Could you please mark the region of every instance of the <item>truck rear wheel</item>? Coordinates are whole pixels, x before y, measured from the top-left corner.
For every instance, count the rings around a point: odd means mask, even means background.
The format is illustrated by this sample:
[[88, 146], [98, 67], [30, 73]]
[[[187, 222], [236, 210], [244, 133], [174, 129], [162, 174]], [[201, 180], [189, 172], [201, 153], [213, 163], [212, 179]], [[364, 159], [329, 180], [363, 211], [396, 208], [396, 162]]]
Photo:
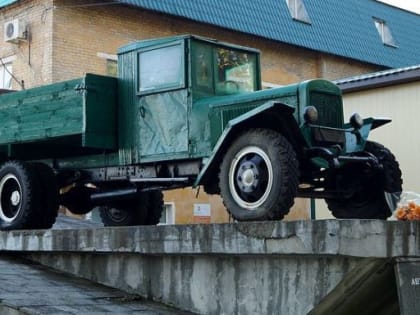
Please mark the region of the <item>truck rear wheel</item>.
[[58, 214], [59, 202], [59, 190], [57, 180], [53, 170], [47, 165], [43, 163], [34, 162], [30, 164], [36, 173], [39, 179], [40, 188], [41, 192], [41, 206], [40, 208], [41, 212], [37, 214], [37, 218], [33, 228], [47, 229], [52, 227], [56, 220]]
[[99, 207], [100, 215], [102, 221], [105, 226], [122, 226], [145, 225], [155, 225], [159, 222], [163, 209], [163, 193], [159, 190], [154, 191], [140, 193], [138, 197], [132, 200], [128, 200], [120, 202], [111, 206], [103, 206]]
[[134, 199], [122, 201], [111, 205], [100, 206], [99, 209], [100, 216], [104, 226], [127, 226], [142, 225], [146, 224], [147, 212], [148, 200], [147, 195], [142, 193], [138, 195], [138, 197]]
[[297, 192], [298, 182], [298, 163], [294, 149], [288, 141], [280, 134], [272, 130], [262, 129], [254, 129], [246, 132], [237, 139], [228, 150], [222, 162], [219, 177], [220, 189], [224, 204], [231, 215], [239, 221], [260, 220], [268, 220], [282, 219], [293, 204]]
[[4, 230], [32, 228], [36, 226], [37, 213], [39, 213], [41, 205], [41, 198], [39, 188], [39, 179], [34, 169], [25, 163], [17, 161], [8, 161], [1, 166], [0, 171], [0, 229]]
[[[391, 216], [393, 209], [389, 202], [390, 196], [394, 199], [398, 199], [402, 189], [402, 174], [399, 165], [391, 151], [378, 143], [368, 141], [365, 147], [365, 151], [375, 156], [384, 167], [373, 176], [369, 177], [359, 174], [361, 176], [354, 176], [363, 172], [363, 170], [354, 168], [349, 169], [341, 176], [348, 179], [346, 184], [357, 189], [355, 193], [349, 198], [326, 199], [328, 207], [336, 218], [378, 219], [385, 219]], [[351, 180], [357, 180], [357, 182], [351, 182]]]
[[164, 207], [164, 202], [163, 195], [162, 191], [158, 190], [154, 190], [156, 191], [152, 191], [148, 192], [149, 198], [148, 200], [149, 202], [147, 215], [146, 222], [147, 225], [155, 225], [159, 223]]

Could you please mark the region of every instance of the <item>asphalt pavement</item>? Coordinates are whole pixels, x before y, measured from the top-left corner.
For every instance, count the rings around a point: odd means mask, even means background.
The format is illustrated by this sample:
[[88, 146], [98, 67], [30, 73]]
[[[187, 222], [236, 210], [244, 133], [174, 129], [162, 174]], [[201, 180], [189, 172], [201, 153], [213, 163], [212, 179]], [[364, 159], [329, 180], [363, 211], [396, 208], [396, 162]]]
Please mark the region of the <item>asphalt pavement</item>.
[[[75, 314], [80, 315], [121, 314], [148, 315], [191, 314], [150, 301], [138, 296], [129, 294], [122, 291], [62, 273], [22, 258], [17, 254], [2, 252], [0, 256], [0, 315], [21, 315], [25, 314], [36, 315], [62, 315]], [[60, 215], [53, 229], [80, 228], [93, 228], [102, 224], [84, 220], [77, 220]]]

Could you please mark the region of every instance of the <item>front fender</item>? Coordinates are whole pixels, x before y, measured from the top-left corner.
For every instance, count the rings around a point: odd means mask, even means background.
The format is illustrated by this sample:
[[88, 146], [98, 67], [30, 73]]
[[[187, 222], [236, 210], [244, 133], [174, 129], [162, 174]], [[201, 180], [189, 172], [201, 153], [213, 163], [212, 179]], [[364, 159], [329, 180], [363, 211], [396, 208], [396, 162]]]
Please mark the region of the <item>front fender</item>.
[[[349, 153], [354, 152], [363, 151], [366, 142], [369, 136], [371, 130], [373, 130], [386, 124], [391, 122], [392, 120], [388, 118], [380, 118], [371, 117], [364, 119], [363, 125], [359, 130], [355, 130], [352, 132], [346, 134], [346, 152]], [[351, 124], [346, 124], [344, 129], [352, 129]]]
[[[290, 132], [300, 134], [298, 125], [293, 116], [295, 109], [295, 107], [282, 103], [274, 101], [269, 101], [229, 121], [216, 143], [209, 157], [204, 159], [203, 160], [203, 167], [200, 172], [193, 185], [194, 188], [202, 183], [203, 179], [215, 163], [220, 160], [222, 154], [231, 142], [238, 130], [246, 124], [251, 123], [243, 128], [249, 127], [253, 128], [257, 126], [264, 127], [263, 125], [259, 126], [258, 124], [259, 116], [276, 114], [278, 118], [282, 116], [282, 120], [287, 121], [287, 125], [290, 125]], [[277, 124], [281, 124], [280, 120]]]

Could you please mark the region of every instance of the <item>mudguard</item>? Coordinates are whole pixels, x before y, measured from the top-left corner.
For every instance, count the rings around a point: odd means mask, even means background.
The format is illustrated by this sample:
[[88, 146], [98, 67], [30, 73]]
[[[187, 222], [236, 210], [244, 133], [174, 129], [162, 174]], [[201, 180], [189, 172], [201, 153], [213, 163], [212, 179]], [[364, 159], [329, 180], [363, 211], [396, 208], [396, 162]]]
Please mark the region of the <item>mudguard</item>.
[[[380, 118], [370, 117], [364, 119], [362, 127], [358, 131], [353, 128], [349, 123], [344, 126], [346, 130], [351, 130], [351, 132], [346, 132], [346, 152], [348, 153], [362, 151], [364, 150], [364, 146], [369, 137], [370, 131], [391, 122], [391, 119], [387, 118]], [[359, 136], [354, 137], [355, 134]]]
[[300, 133], [298, 125], [293, 115], [295, 111], [295, 107], [284, 103], [273, 101], [269, 101], [256, 108], [229, 121], [214, 147], [210, 156], [202, 160], [204, 165], [196, 179], [193, 185], [194, 188], [200, 185], [203, 179], [219, 155], [223, 150], [228, 138], [230, 140], [234, 130], [244, 123], [251, 121], [257, 121], [259, 116], [263, 114], [280, 114], [281, 120], [279, 124], [283, 122], [287, 127], [288, 133], [293, 135], [296, 140], [305, 141], [304, 140]]

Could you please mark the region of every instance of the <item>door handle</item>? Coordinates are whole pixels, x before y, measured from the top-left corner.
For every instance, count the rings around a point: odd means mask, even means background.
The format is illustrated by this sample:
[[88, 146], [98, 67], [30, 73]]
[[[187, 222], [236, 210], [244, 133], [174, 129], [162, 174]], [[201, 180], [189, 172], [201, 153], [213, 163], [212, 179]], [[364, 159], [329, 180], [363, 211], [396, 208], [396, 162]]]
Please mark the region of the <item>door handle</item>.
[[140, 116], [143, 118], [145, 118], [145, 110], [144, 106], [142, 106], [139, 108]]

